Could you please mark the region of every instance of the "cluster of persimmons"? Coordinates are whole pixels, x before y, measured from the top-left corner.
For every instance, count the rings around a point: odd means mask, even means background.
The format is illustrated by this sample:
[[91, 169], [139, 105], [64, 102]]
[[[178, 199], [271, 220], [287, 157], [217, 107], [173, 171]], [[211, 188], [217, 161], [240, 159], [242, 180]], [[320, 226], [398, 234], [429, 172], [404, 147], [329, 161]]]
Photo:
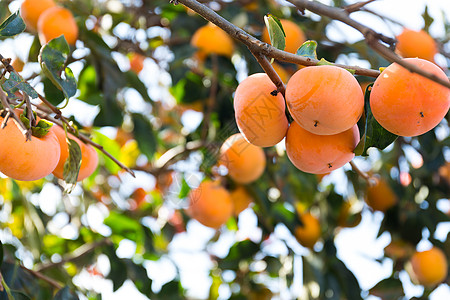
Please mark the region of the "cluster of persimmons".
[[[307, 173], [326, 174], [341, 167], [354, 158], [354, 150], [361, 138], [357, 123], [364, 113], [364, 97], [362, 89], [355, 77], [347, 70], [331, 65], [325, 65], [301, 68], [291, 76], [277, 63], [273, 63], [273, 67], [283, 82], [287, 82], [285, 97], [278, 90], [266, 73], [251, 74], [239, 84], [234, 95], [235, 118], [240, 132], [229, 137], [220, 149], [219, 164], [228, 168], [228, 176], [241, 186], [230, 194], [218, 181], [205, 181], [190, 193], [190, 215], [206, 226], [217, 228], [224, 224], [230, 217], [248, 206], [252, 198], [246, 191], [245, 185], [256, 180], [263, 174], [266, 164], [263, 147], [275, 146], [285, 138], [287, 156], [297, 168]], [[370, 106], [375, 119], [387, 130], [399, 136], [417, 136], [425, 133], [437, 126], [447, 113], [450, 105], [450, 91], [445, 87], [411, 72], [395, 63], [384, 69], [373, 85], [370, 96]], [[445, 74], [433, 61], [437, 50], [435, 42], [426, 32], [405, 29], [398, 38], [397, 51], [406, 61], [443, 79], [447, 78]], [[429, 250], [410, 254], [411, 277], [418, 283], [428, 286], [436, 285], [447, 277], [447, 259], [440, 248], [433, 247]], [[198, 60], [204, 60], [207, 55], [213, 54], [231, 57], [234, 50], [232, 39], [218, 27], [210, 23], [198, 29], [191, 39], [191, 44], [198, 49], [194, 57]], [[385, 212], [397, 203], [397, 196], [384, 178], [374, 178], [375, 184], [368, 184], [366, 202], [373, 210]], [[299, 211], [302, 226], [296, 228], [294, 235], [303, 246], [312, 248], [322, 235], [319, 219], [309, 212]], [[300, 27], [290, 20], [280, 20], [287, 38], [285, 50], [294, 54], [306, 39]], [[262, 36], [263, 41], [270, 43], [269, 35], [266, 29]], [[286, 106], [294, 121], [289, 124], [285, 111]], [[349, 214], [349, 205], [344, 206], [343, 213]], [[239, 209], [233, 209], [238, 204]]]
[[[52, 173], [56, 177], [60, 179], [64, 179], [64, 166], [69, 156], [69, 149], [66, 138], [66, 134], [64, 129], [56, 125], [51, 126], [46, 135], [31, 136], [31, 140], [26, 140], [22, 132], [14, 120], [9, 119], [4, 128], [0, 130], [0, 138], [7, 142], [0, 144], [0, 172], [7, 176], [16, 180], [25, 181], [32, 181], [40, 179]], [[84, 143], [70, 133], [68, 137], [78, 143], [81, 151], [81, 164], [78, 175], [77, 181], [80, 181], [89, 176], [94, 172], [98, 164], [98, 155], [95, 149], [90, 145]], [[17, 117], [24, 113], [20, 108], [15, 111]], [[0, 121], [3, 125], [4, 118], [0, 116]]]

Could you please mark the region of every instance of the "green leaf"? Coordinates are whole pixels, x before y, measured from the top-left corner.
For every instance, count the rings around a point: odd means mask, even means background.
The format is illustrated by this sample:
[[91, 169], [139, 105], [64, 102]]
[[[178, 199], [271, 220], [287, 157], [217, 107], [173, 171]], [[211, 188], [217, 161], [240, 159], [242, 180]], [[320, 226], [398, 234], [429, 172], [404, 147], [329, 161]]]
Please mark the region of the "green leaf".
[[44, 77], [42, 81], [42, 82], [44, 86], [44, 94], [46, 99], [52, 104], [56, 106], [58, 106], [65, 98], [64, 93], [54, 85], [50, 79], [44, 76], [42, 77]]
[[425, 9], [423, 15], [422, 13], [422, 17], [424, 21], [424, 25], [423, 30], [427, 32], [428, 32], [431, 25], [434, 21], [433, 17], [431, 17], [428, 11], [428, 6], [425, 6]]
[[65, 287], [57, 292], [53, 299], [54, 300], [77, 300], [79, 299], [77, 295], [71, 291], [69, 287], [67, 286], [65, 286]]
[[301, 47], [299, 47], [296, 54], [300, 56], [301, 56], [317, 60], [317, 52], [316, 54], [317, 46], [317, 42], [313, 40], [309, 40], [305, 42], [304, 42]]
[[104, 221], [104, 224], [110, 227], [113, 233], [127, 239], [134, 241], [142, 240], [143, 236], [143, 231], [142, 227], [139, 222], [127, 216], [118, 213], [113, 211]]
[[68, 185], [66, 188], [66, 192], [69, 193], [72, 191], [76, 184], [82, 160], [82, 154], [81, 149], [79, 145], [75, 140], [71, 139], [66, 135], [66, 139], [68, 147], [69, 152], [69, 156], [64, 164], [63, 176], [64, 180]]
[[115, 250], [113, 245], [112, 245], [106, 249], [105, 253], [108, 257], [110, 262], [110, 272], [106, 278], [112, 280], [113, 284], [113, 291], [117, 291], [123, 284], [127, 278], [127, 266], [124, 262], [124, 261], [117, 257]]
[[147, 272], [147, 270], [141, 265], [135, 264], [132, 260], [128, 259], [124, 261], [126, 262], [128, 273], [128, 279], [130, 279], [135, 285], [138, 290], [142, 293], [150, 298], [154, 295], [151, 288], [152, 284], [152, 280], [148, 277]]
[[334, 64], [330, 62], [323, 58], [322, 59], [321, 58], [317, 64], [317, 66], [326, 65], [332, 65]]
[[32, 98], [38, 98], [39, 96], [38, 94], [31, 85], [27, 82], [19, 75], [13, 72], [14, 73], [10, 73], [10, 75], [8, 79], [6, 79], [2, 85], [3, 90], [8, 94], [8, 97], [14, 97], [14, 93], [19, 90], [23, 91], [27, 94]]
[[398, 136], [388, 131], [381, 126], [376, 120], [373, 115], [371, 111], [370, 104], [370, 96], [371, 90], [373, 83], [367, 86], [365, 93], [365, 104], [364, 106], [366, 118], [365, 127], [365, 131], [363, 136], [354, 151], [355, 155], [368, 156], [367, 151], [370, 147], [375, 147], [381, 150], [385, 149], [388, 146], [397, 139]]
[[270, 14], [264, 16], [264, 19], [269, 35], [272, 46], [278, 49], [283, 50], [285, 49], [285, 39], [286, 35], [283, 28], [281, 23], [278, 18]]
[[42, 120], [39, 120], [35, 127], [33, 127], [31, 128], [32, 132], [32, 135], [39, 138], [46, 136], [53, 124], [45, 120], [41, 119]]
[[39, 62], [44, 73], [64, 94], [67, 101], [70, 97], [74, 96], [77, 90], [77, 86], [76, 81], [71, 69], [65, 66], [70, 50], [69, 46], [62, 34], [60, 37], [53, 39], [48, 43], [42, 47], [39, 56]]
[[398, 279], [394, 278], [390, 277], [392, 278], [387, 278], [382, 280], [369, 290], [370, 294], [381, 298], [387, 300], [391, 300], [398, 299], [402, 298], [405, 294], [403, 289], [402, 282], [397, 278]]
[[151, 161], [156, 150], [157, 145], [157, 141], [152, 127], [150, 123], [143, 115], [134, 113], [132, 116], [133, 118], [134, 128], [133, 132], [139, 148], [142, 152]]
[[[113, 156], [115, 157], [119, 157], [120, 155], [120, 147], [118, 143], [114, 140], [104, 135], [97, 131], [93, 131], [93, 141], [99, 144], [102, 145], [103, 148]], [[122, 169], [121, 168], [103, 153], [100, 153], [100, 157], [103, 161], [103, 163], [110, 173], [115, 174]]]
[[24, 31], [26, 27], [24, 22], [20, 16], [19, 11], [16, 11], [16, 12], [9, 16], [0, 26], [0, 37], [10, 37], [18, 34]]

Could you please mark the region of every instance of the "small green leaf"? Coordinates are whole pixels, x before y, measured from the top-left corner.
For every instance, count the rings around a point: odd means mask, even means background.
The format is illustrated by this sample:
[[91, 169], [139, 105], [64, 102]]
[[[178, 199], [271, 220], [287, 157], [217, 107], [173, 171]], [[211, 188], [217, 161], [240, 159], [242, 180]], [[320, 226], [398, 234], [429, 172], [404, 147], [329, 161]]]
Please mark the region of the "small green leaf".
[[77, 90], [77, 86], [76, 81], [71, 69], [65, 66], [70, 50], [69, 46], [62, 34], [60, 37], [53, 39], [47, 44], [42, 47], [39, 56], [39, 62], [44, 73], [64, 94], [67, 100], [71, 97], [74, 96]]
[[283, 50], [285, 49], [285, 39], [286, 35], [283, 28], [281, 23], [278, 18], [270, 14], [267, 15], [263, 17], [267, 28], [272, 46], [278, 49]]
[[404, 292], [403, 288], [402, 283], [399, 279], [394, 278], [390, 277], [392, 278], [387, 278], [382, 280], [369, 290], [369, 294], [388, 300], [399, 299], [403, 297], [405, 295]]
[[9, 78], [5, 80], [3, 84], [2, 85], [3, 90], [8, 94], [8, 97], [14, 97], [14, 93], [20, 90], [24, 92], [34, 99], [39, 97], [38, 93], [34, 90], [34, 88], [19, 75], [13, 72], [14, 73], [10, 73]]
[[79, 171], [81, 166], [82, 156], [81, 149], [79, 145], [75, 140], [71, 139], [66, 135], [66, 139], [68, 146], [69, 151], [69, 155], [64, 165], [63, 175], [64, 181], [68, 184], [65, 192], [70, 193], [75, 186], [78, 178]]
[[53, 125], [53, 124], [45, 120], [41, 119], [42, 120], [39, 120], [35, 127], [32, 127], [32, 135], [39, 138], [46, 136], [49, 131], [49, 130]]
[[313, 40], [309, 40], [305, 42], [304, 42], [301, 47], [299, 47], [296, 53], [297, 55], [313, 59], [317, 60], [317, 52], [316, 54], [317, 46], [317, 42]]
[[134, 128], [133, 132], [139, 148], [142, 152], [150, 160], [152, 159], [154, 154], [156, 150], [157, 142], [153, 129], [150, 123], [143, 115], [139, 114], [133, 114], [133, 118]]
[[0, 36], [5, 37], [10, 37], [18, 34], [24, 31], [26, 27], [24, 22], [20, 16], [19, 11], [16, 11], [16, 12], [10, 15], [0, 26]]
[[317, 66], [326, 65], [332, 65], [334, 64], [328, 61], [323, 58], [322, 59], [321, 58], [317, 64]]
[[425, 6], [425, 9], [423, 15], [422, 13], [422, 17], [424, 21], [424, 26], [423, 30], [427, 32], [428, 32], [429, 29], [431, 25], [434, 21], [433, 17], [431, 17], [428, 11], [428, 6]]
[[366, 118], [365, 127], [365, 131], [363, 136], [356, 148], [355, 147], [354, 152], [357, 156], [359, 155], [364, 156], [368, 156], [367, 151], [370, 147], [375, 147], [381, 150], [385, 149], [388, 146], [397, 139], [397, 135], [393, 134], [382, 127], [375, 119], [371, 111], [370, 104], [370, 94], [373, 83], [367, 86], [365, 93], [365, 103], [364, 107]]

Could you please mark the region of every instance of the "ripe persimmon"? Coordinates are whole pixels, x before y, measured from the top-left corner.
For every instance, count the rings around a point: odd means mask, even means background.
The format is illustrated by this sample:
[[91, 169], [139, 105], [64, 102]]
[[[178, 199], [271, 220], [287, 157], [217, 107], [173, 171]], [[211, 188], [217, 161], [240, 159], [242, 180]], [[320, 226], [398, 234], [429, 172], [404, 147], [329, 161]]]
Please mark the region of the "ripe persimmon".
[[327, 65], [310, 67], [299, 70], [291, 77], [286, 87], [286, 100], [288, 108], [293, 118], [300, 126], [314, 134], [325, 135], [330, 135], [340, 133], [353, 127], [357, 122], [362, 114], [364, 107], [364, 97], [358, 82], [352, 74], [346, 70], [338, 67]]
[[[376, 80], [372, 89], [370, 97], [370, 104], [372, 112], [376, 120], [387, 130], [397, 135], [404, 136], [417, 136], [425, 133], [437, 126], [447, 113], [450, 106], [450, 89], [417, 74], [413, 73], [402, 67], [398, 63], [393, 63], [384, 70]], [[405, 61], [433, 74], [447, 81], [448, 79], [444, 72], [436, 65], [426, 60], [417, 58], [406, 58]]]
[[334, 135], [316, 135], [304, 129], [294, 121], [290, 126], [286, 138], [286, 153], [291, 162], [300, 170], [308, 173], [317, 174], [325, 174], [341, 167], [350, 161], [354, 156], [353, 151], [360, 140], [358, 127], [355, 125], [350, 129]]
[[385, 212], [386, 211], [397, 203], [397, 197], [393, 190], [392, 190], [387, 182], [382, 178], [375, 178], [376, 181], [374, 185], [369, 185], [367, 189], [367, 194], [365, 200], [368, 206], [372, 208], [373, 210]]
[[46, 10], [57, 5], [55, 3], [53, 0], [38, 0], [40, 1], [32, 0], [26, 0], [22, 2], [20, 12], [21, 16], [26, 24], [28, 29], [35, 31], [37, 30], [37, 26], [38, 20], [41, 14]]
[[397, 43], [396, 48], [400, 55], [406, 58], [421, 58], [429, 61], [434, 62], [434, 56], [438, 53], [438, 49], [437, 45], [435, 41], [428, 33], [423, 30], [417, 31], [405, 28], [400, 35], [396, 36], [398, 42]]
[[229, 137], [223, 144], [220, 150], [219, 164], [225, 166], [228, 170], [228, 174], [236, 183], [246, 184], [250, 183], [258, 179], [264, 172], [266, 164], [266, 158], [263, 149], [247, 142], [242, 134], [238, 133]]
[[233, 203], [231, 199], [230, 194], [225, 188], [221, 186], [219, 182], [204, 181], [195, 189], [190, 191], [189, 196], [190, 203], [187, 211], [190, 216], [206, 226], [214, 228], [219, 228], [233, 215]]
[[253, 200], [249, 193], [246, 190], [243, 186], [240, 186], [231, 192], [231, 198], [233, 202], [233, 213], [236, 217], [237, 216], [244, 210], [249, 207]]
[[47, 43], [51, 40], [60, 36], [63, 35], [69, 45], [74, 45], [78, 37], [78, 27], [74, 17], [71, 11], [63, 7], [58, 6], [54, 6], [44, 11], [39, 18], [37, 26], [38, 33], [40, 42], [43, 45]]
[[[97, 167], [98, 163], [98, 155], [96, 151], [93, 146], [86, 144], [81, 141], [76, 137], [69, 133], [69, 137], [77, 142], [81, 149], [82, 159], [77, 181], [80, 181], [90, 176], [94, 172]], [[61, 127], [57, 126], [53, 126], [52, 128], [57, 137], [60, 147], [60, 151], [61, 153], [59, 161], [56, 167], [53, 171], [53, 175], [59, 179], [63, 179], [64, 165], [69, 155], [69, 149], [67, 144], [65, 132]]]
[[141, 72], [144, 66], [144, 64], [145, 56], [135, 52], [131, 53], [129, 55], [130, 70], [137, 74]]
[[202, 50], [203, 53], [208, 54], [216, 54], [225, 56], [229, 57], [233, 54], [234, 48], [233, 42], [230, 36], [224, 31], [222, 29], [211, 23], [198, 28], [192, 37], [191, 41], [191, 45]]
[[444, 252], [440, 248], [432, 247], [431, 249], [424, 251], [419, 252], [415, 252], [412, 256], [410, 261], [411, 263], [412, 271], [410, 274], [413, 280], [417, 282], [422, 285], [430, 287], [434, 286], [442, 282], [447, 278], [448, 268], [448, 262]]
[[[6, 127], [0, 130], [0, 161], [0, 172], [7, 176], [16, 180], [27, 181], [31, 181], [40, 179], [48, 175], [54, 170], [58, 163], [60, 156], [60, 147], [56, 136], [52, 129], [43, 137], [39, 138], [32, 136], [31, 140], [27, 141], [16, 124], [12, 119], [9, 119]], [[17, 110], [15, 114], [19, 115], [22, 111]], [[0, 118], [0, 123], [3, 123], [3, 118]]]
[[316, 243], [319, 239], [321, 235], [321, 229], [319, 220], [310, 213], [305, 213], [300, 215], [300, 219], [303, 225], [295, 228], [294, 234], [299, 243], [305, 247], [312, 248]]
[[265, 147], [273, 146], [280, 142], [286, 134], [288, 126], [288, 121], [285, 114], [285, 103], [282, 94], [278, 93], [275, 85], [265, 73], [256, 73], [243, 80], [237, 87], [234, 97], [234, 105], [236, 122], [240, 131], [249, 142], [256, 146]]
[[[285, 51], [296, 54], [298, 48], [306, 41], [305, 35], [302, 29], [294, 22], [287, 19], [281, 19], [280, 21], [283, 27], [285, 34]], [[270, 40], [269, 33], [266, 27], [263, 32], [262, 40], [265, 42], [270, 44]]]

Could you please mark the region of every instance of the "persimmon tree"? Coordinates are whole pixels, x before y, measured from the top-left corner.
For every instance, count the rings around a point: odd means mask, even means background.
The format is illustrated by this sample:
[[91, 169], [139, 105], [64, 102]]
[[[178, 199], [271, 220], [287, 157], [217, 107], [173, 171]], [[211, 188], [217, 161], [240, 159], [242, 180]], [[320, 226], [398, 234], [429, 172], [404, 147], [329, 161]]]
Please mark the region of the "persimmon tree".
[[[426, 9], [416, 22], [425, 21], [423, 31], [415, 32], [369, 9], [373, 0], [356, 2], [334, 0], [329, 6], [316, 1], [290, 0], [284, 2], [260, 0], [216, 1], [177, 0], [125, 1], [18, 1], [0, 1], [0, 98], [1, 102], [0, 157], [0, 299], [101, 299], [102, 291], [82, 283], [85, 278], [111, 280], [115, 292], [131, 279], [137, 290], [150, 299], [190, 299], [194, 297], [184, 282], [186, 270], [172, 256], [176, 239], [202, 226], [209, 227], [211, 236], [199, 246], [212, 262], [208, 268], [209, 285], [200, 287], [209, 299], [360, 299], [373, 295], [385, 299], [400, 299], [405, 295], [403, 273], [406, 269], [413, 283], [423, 287], [421, 299], [427, 299], [440, 284], [448, 285], [449, 238], [440, 239], [434, 234], [441, 224], [450, 221], [448, 206], [450, 191], [450, 141], [449, 114], [450, 96], [448, 38], [432, 38], [427, 32], [433, 21]], [[367, 212], [383, 216], [377, 235], [389, 235], [390, 240], [378, 262], [393, 261], [392, 273], [369, 289], [362, 288], [358, 279], [338, 256], [335, 241], [342, 229], [356, 227]], [[339, 21], [360, 32], [362, 40], [352, 43], [336, 42], [327, 28]], [[383, 24], [400, 29], [398, 38], [385, 35], [351, 17], [355, 14], [375, 15]], [[169, 280], [158, 286], [153, 282], [163, 274], [151, 266], [166, 261], [174, 267]], [[239, 234], [251, 216], [257, 220], [252, 238]], [[345, 58], [356, 58], [371, 67], [340, 64]], [[122, 255], [120, 248], [130, 244], [131, 255]], [[213, 248], [226, 246], [225, 255], [217, 255]], [[422, 241], [428, 241], [428, 250], [416, 246]], [[284, 251], [269, 249], [275, 241]], [[230, 245], [222, 241], [225, 235], [234, 239]], [[289, 234], [282, 237], [275, 232], [281, 228]], [[10, 52], [11, 44], [21, 48]], [[439, 67], [434, 60], [440, 54]]]

